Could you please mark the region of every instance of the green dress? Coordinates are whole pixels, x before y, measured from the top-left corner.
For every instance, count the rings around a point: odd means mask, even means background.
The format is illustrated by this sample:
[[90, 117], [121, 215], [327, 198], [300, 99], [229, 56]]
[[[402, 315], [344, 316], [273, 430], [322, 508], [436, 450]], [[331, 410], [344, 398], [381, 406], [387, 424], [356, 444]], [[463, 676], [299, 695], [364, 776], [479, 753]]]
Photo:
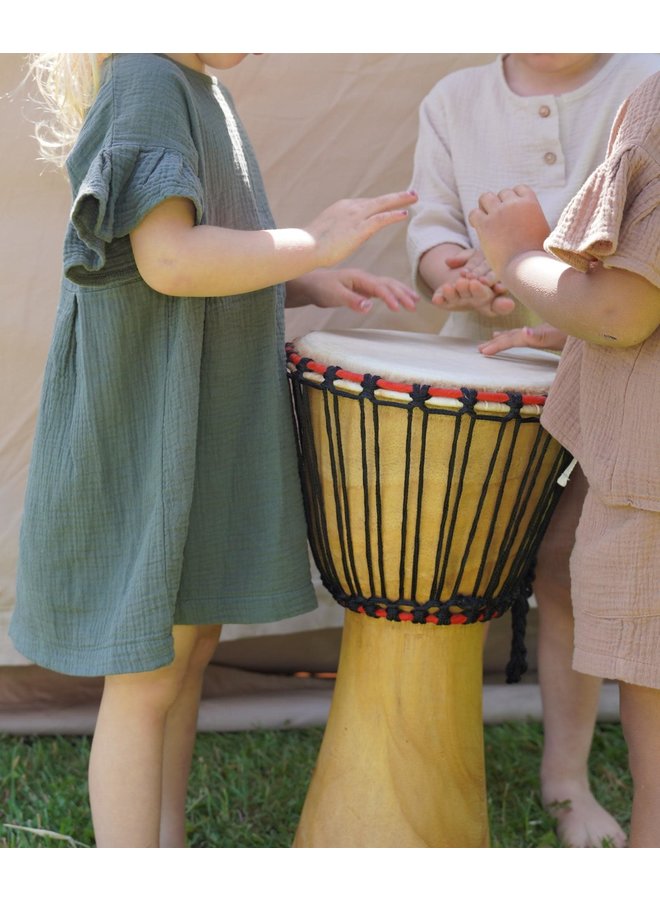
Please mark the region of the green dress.
[[10, 633], [18, 650], [37, 664], [70, 674], [97, 675], [151, 670], [172, 661], [172, 624], [269, 622], [308, 611], [317, 605], [311, 584], [284, 353], [283, 286], [236, 296], [177, 299], [154, 292], [138, 275], [128, 235], [148, 211], [166, 198], [179, 195], [193, 201], [198, 223], [248, 230], [274, 227], [258, 168], [229, 96], [216, 79], [154, 54], [125, 54], [105, 61], [101, 88], [67, 163], [74, 199], [64, 250], [64, 280], [47, 367], [25, 501], [15, 610]]

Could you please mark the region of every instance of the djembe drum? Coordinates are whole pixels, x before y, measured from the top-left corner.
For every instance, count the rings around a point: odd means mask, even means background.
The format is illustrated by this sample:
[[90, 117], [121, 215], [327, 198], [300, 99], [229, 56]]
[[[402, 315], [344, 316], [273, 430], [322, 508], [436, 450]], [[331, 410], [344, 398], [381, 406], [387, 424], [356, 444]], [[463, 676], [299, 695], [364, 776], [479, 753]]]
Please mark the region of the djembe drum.
[[342, 332], [314, 332], [288, 345], [287, 354], [299, 444], [300, 470], [311, 548], [325, 587], [347, 610], [331, 711], [296, 836], [296, 846], [335, 847], [479, 847], [488, 845], [482, 714], [482, 624], [529, 598], [535, 553], [561, 489], [557, 481], [571, 458], [539, 424], [540, 413], [556, 369], [557, 357], [541, 351], [514, 350], [493, 358], [482, 357], [470, 341], [420, 334], [358, 330]]

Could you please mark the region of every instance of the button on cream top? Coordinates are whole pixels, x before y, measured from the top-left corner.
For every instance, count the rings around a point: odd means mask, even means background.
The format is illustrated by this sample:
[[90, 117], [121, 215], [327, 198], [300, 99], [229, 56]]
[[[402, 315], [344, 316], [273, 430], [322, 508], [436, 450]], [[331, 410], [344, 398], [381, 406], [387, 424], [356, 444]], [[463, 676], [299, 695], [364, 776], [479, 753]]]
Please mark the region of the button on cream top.
[[[479, 247], [478, 236], [465, 217], [476, 207], [481, 193], [527, 183], [536, 192], [550, 227], [554, 228], [567, 202], [578, 192], [596, 166], [604, 159], [612, 123], [619, 106], [645, 78], [660, 68], [658, 54], [614, 54], [586, 85], [561, 95], [523, 97], [513, 93], [504, 79], [502, 57], [484, 66], [468, 67], [449, 73], [436, 84], [421, 105], [412, 184], [419, 194], [407, 231], [407, 245], [414, 284], [427, 297], [428, 288], [418, 274], [419, 260], [428, 249], [445, 242], [465, 247]], [[465, 317], [484, 339], [492, 334], [492, 322], [469, 312], [460, 312], [454, 318]], [[507, 320], [497, 321], [502, 330], [528, 322]], [[551, 164], [544, 160], [544, 155], [551, 152], [557, 157]], [[551, 115], [543, 118], [538, 110], [547, 105]], [[469, 120], [464, 110], [471, 109]]]
[[539, 108], [538, 112], [541, 117], [545, 118], [549, 116], [550, 116], [551, 112], [550, 107], [546, 105], [541, 105]]
[[546, 164], [551, 165], [556, 164], [557, 157], [554, 152], [546, 152], [543, 157]]

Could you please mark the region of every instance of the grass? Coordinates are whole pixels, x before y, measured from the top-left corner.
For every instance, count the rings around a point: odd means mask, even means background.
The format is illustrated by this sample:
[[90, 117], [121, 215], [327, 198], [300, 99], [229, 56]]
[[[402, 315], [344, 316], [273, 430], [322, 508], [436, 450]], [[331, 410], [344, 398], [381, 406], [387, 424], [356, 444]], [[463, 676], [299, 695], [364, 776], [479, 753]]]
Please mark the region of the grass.
[[[322, 735], [320, 728], [302, 730], [207, 734], [198, 735], [189, 794], [189, 846], [194, 847], [290, 847]], [[94, 846], [86, 792], [86, 772], [90, 741], [85, 737], [17, 737], [0, 734], [0, 848]], [[489, 813], [493, 848], [558, 847], [551, 820], [541, 807], [537, 774], [542, 744], [542, 727], [536, 723], [513, 723], [485, 727]], [[627, 827], [631, 794], [626, 749], [619, 724], [599, 724], [596, 729], [592, 754], [592, 779], [596, 796]]]
[[[485, 728], [489, 812], [492, 847], [506, 848], [559, 847], [552, 820], [542, 807], [539, 788], [538, 771], [542, 751], [543, 733], [539, 723], [513, 723]], [[629, 826], [632, 786], [628, 766], [626, 745], [619, 724], [599, 724], [596, 728], [592, 747], [590, 771], [593, 791], [599, 801], [627, 830]]]

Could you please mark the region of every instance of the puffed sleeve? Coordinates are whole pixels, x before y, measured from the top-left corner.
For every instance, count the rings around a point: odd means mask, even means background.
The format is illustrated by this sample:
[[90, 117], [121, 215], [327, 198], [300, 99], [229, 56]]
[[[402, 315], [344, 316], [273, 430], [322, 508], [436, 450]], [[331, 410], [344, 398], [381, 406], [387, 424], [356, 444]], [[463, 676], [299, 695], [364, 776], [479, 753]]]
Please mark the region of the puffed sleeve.
[[[592, 263], [599, 262], [608, 267], [625, 269], [640, 275], [656, 286], [660, 286], [660, 127], [656, 116], [640, 115], [640, 104], [635, 93], [621, 110], [613, 131], [608, 157], [593, 173], [563, 212], [556, 227], [546, 240], [545, 249], [578, 270], [586, 271]], [[657, 91], [650, 96], [658, 106]], [[641, 103], [642, 112], [647, 108]]]
[[202, 185], [190, 162], [177, 151], [159, 148], [145, 149], [133, 146], [119, 146], [102, 151], [94, 158], [74, 200], [65, 247], [65, 274], [74, 281], [78, 268], [90, 273], [101, 271], [107, 263], [108, 249], [114, 240], [127, 236], [151, 209], [169, 197], [186, 197], [194, 203], [197, 225], [201, 222], [203, 211]]
[[176, 66], [168, 60], [151, 55], [130, 54], [109, 61], [98, 97], [87, 116], [77, 142], [66, 164], [74, 193], [64, 250], [64, 273], [73, 282], [102, 281], [125, 275], [134, 266], [128, 235], [154, 207], [170, 197], [188, 198], [194, 206], [196, 223], [201, 224], [204, 214], [204, 193], [199, 174], [199, 153], [193, 137], [192, 113], [185, 80]]

